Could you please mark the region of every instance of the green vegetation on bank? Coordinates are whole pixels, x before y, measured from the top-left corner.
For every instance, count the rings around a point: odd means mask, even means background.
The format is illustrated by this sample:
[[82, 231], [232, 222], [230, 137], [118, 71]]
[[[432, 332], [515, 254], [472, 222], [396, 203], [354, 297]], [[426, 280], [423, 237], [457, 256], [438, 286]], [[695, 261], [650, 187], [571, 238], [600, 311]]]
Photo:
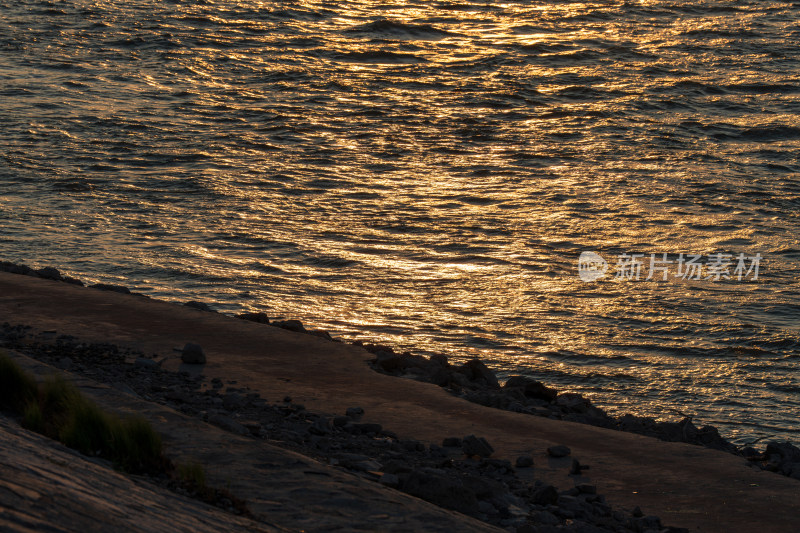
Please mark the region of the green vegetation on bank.
[[22, 426], [57, 440], [86, 455], [102, 457], [111, 460], [118, 469], [131, 473], [158, 473], [165, 469], [165, 461], [162, 452], [161, 437], [143, 417], [122, 418], [106, 412], [82, 395], [75, 385], [59, 376], [50, 377], [40, 385], [5, 354], [0, 353], [0, 408], [22, 417]]
[[21, 417], [23, 427], [56, 440], [86, 455], [103, 457], [113, 462], [116, 468], [125, 472], [161, 476], [166, 475], [173, 487], [177, 485], [182, 491], [205, 502], [247, 516], [251, 516], [245, 502], [225, 489], [219, 489], [208, 486], [204, 467], [194, 462], [175, 464], [163, 455], [161, 437], [144, 417], [136, 416], [123, 418], [106, 412], [82, 394], [74, 384], [57, 375], [52, 376], [40, 384], [5, 353], [0, 351], [0, 411], [8, 412]]

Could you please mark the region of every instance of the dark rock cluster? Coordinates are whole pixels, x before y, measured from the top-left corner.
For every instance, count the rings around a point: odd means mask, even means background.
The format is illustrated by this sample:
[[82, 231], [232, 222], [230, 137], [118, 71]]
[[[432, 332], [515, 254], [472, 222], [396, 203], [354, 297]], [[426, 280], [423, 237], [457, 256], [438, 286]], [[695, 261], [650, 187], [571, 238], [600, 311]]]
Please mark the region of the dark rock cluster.
[[[36, 334], [27, 326], [12, 326], [6, 323], [0, 329], [0, 343], [48, 363], [111, 385], [129, 394], [169, 406], [188, 415], [198, 417], [227, 431], [268, 441], [313, 457], [379, 483], [512, 531], [537, 533], [558, 532], [679, 532], [688, 530], [663, 527], [658, 518], [613, 509], [593, 485], [587, 484], [565, 446], [553, 446], [547, 453], [563, 460], [565, 481], [573, 487], [565, 490], [520, 474], [520, 470], [533, 473], [533, 456], [522, 456], [514, 463], [492, 457], [494, 451], [487, 437], [473, 435], [448, 437], [440, 444], [404, 439], [379, 424], [363, 421], [364, 410], [354, 405], [341, 416], [327, 416], [309, 411], [288, 397], [272, 403], [256, 392], [216, 378], [209, 381], [202, 375], [162, 370], [156, 356], [148, 356], [110, 344], [91, 344], [50, 332]], [[481, 365], [472, 365], [473, 380], [485, 379]]]
[[428, 358], [407, 352], [397, 353], [390, 347], [379, 345], [360, 344], [376, 357], [370, 363], [377, 372], [433, 383], [469, 401], [489, 407], [636, 433], [672, 442], [684, 442], [739, 454], [737, 447], [723, 438], [713, 426], [696, 427], [688, 416], [677, 422], [666, 422], [628, 414], [621, 417], [614, 417], [592, 404], [590, 400], [579, 394], [566, 392], [562, 393], [532, 378], [523, 376], [511, 376], [501, 387], [495, 375], [481, 360], [473, 359], [459, 365], [451, 364], [445, 356], [435, 355]]

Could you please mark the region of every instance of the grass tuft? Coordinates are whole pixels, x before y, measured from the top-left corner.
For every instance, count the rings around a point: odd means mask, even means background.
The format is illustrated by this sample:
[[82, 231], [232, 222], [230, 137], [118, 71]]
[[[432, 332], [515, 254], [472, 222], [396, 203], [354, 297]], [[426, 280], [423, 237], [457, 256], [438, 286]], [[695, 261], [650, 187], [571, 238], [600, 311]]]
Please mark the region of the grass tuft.
[[129, 472], [141, 472], [154, 473], [164, 469], [164, 460], [162, 452], [162, 440], [160, 435], [155, 431], [147, 420], [139, 416], [123, 419], [114, 419], [112, 423], [111, 448], [111, 458], [120, 469]]
[[36, 400], [37, 388], [37, 384], [34, 378], [22, 370], [17, 363], [4, 353], [0, 353], [0, 409], [10, 411], [16, 414], [22, 414], [30, 402]]
[[177, 466], [179, 480], [187, 486], [191, 490], [198, 492], [207, 492], [207, 487], [206, 476], [204, 468], [200, 465], [196, 463], [182, 463]]
[[33, 401], [28, 404], [23, 413], [22, 426], [27, 429], [39, 433], [44, 433], [44, 420], [42, 412], [38, 402]]

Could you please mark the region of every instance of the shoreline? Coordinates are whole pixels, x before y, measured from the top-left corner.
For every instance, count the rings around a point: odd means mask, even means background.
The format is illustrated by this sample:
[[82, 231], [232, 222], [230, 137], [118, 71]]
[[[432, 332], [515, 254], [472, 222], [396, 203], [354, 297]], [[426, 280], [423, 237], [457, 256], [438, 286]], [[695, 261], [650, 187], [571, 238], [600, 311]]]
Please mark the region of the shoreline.
[[[26, 316], [35, 318], [37, 329], [69, 335], [71, 331], [84, 331], [82, 338], [113, 342], [122, 346], [139, 344], [147, 354], [156, 345], [165, 371], [180, 371], [180, 365], [169, 352], [184, 339], [201, 338], [210, 358], [202, 373], [210, 378], [234, 379], [254, 390], [268, 391], [271, 400], [286, 391], [309, 407], [309, 412], [341, 413], [357, 399], [367, 406], [365, 424], [385, 423], [401, 437], [434, 444], [443, 437], [484, 436], [497, 448], [497, 456], [513, 460], [520, 450], [539, 450], [533, 454], [535, 472], [548, 482], [556, 478], [563, 485], [569, 464], [558, 468], [549, 464], [545, 448], [562, 443], [569, 445], [582, 464], [586, 462], [599, 493], [608, 494], [610, 502], [625, 505], [632, 499], [629, 487], [637, 486], [635, 501], [641, 501], [643, 507], [673, 524], [695, 526], [676, 520], [694, 508], [703, 515], [715, 515], [710, 524], [723, 524], [730, 519], [717, 505], [733, 487], [708, 482], [715, 477], [733, 475], [746, 480], [755, 475], [771, 496], [768, 501], [782, 501], [782, 492], [797, 482], [745, 467], [743, 459], [697, 447], [659, 441], [571, 422], [487, 408], [466, 402], [428, 384], [381, 375], [368, 368], [366, 360], [378, 358], [356, 347], [274, 327], [269, 327], [173, 304], [136, 298], [110, 291], [92, 291], [41, 280], [0, 276], [5, 292], [0, 308], [19, 316], [21, 324]], [[678, 496], [682, 503], [668, 503], [678, 495], [641, 488], [654, 481], [665, 490], [673, 483], [688, 494]], [[706, 491], [719, 489], [718, 493], [697, 494], [680, 475], [686, 467]], [[253, 364], [253, 356], [263, 351], [264, 342], [276, 346], [272, 355]], [[780, 509], [760, 519], [782, 524]], [[633, 460], [636, 471], [622, 465]], [[300, 354], [307, 364], [297, 369]], [[654, 480], [648, 469], [660, 472]], [[708, 526], [710, 518], [698, 519]], [[569, 501], [571, 494], [559, 494]], [[751, 496], [752, 504], [761, 498]], [[789, 531], [778, 526], [774, 531]]]
[[[761, 453], [751, 445], [739, 446], [726, 439], [715, 426], [706, 424], [698, 428], [694, 425], [692, 416], [681, 413], [682, 418], [677, 421], [658, 421], [654, 418], [627, 413], [617, 416], [610, 415], [603, 409], [592, 404], [591, 400], [578, 393], [563, 393], [539, 381], [525, 376], [513, 375], [501, 386], [492, 370], [479, 358], [456, 367], [444, 355], [422, 356], [406, 351], [398, 354], [393, 347], [379, 343], [371, 344], [356, 340], [349, 343], [362, 347], [376, 357], [369, 364], [377, 372], [436, 384], [453, 394], [475, 403], [490, 407], [630, 432], [670, 442], [683, 442], [707, 447], [742, 456], [764, 469], [792, 476], [789, 459], [800, 458], [800, 449], [791, 442], [780, 442], [784, 456], [776, 464], [768, 459], [776, 452], [774, 438]], [[237, 314], [222, 313], [203, 302], [191, 300], [179, 304], [195, 309], [282, 328], [290, 331], [312, 335], [336, 342], [345, 342], [332, 336], [328, 330], [308, 329], [297, 319], [272, 320], [265, 312], [248, 312]], [[36, 269], [23, 265], [0, 260], [0, 271], [58, 281], [79, 286], [87, 286], [82, 280], [64, 275], [56, 268], [50, 266]], [[127, 286], [99, 283], [88, 286], [95, 289], [133, 295], [156, 301], [165, 301], [131, 291]], [[800, 466], [792, 477], [800, 479]]]

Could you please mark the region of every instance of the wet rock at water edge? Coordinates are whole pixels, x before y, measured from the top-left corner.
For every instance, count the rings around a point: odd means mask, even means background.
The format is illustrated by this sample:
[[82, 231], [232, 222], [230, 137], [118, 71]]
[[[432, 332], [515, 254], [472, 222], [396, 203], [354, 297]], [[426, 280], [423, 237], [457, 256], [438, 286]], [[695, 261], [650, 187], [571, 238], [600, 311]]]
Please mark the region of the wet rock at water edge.
[[216, 313], [217, 311], [207, 304], [203, 302], [195, 301], [190, 301], [183, 304], [184, 306], [203, 311]]
[[271, 324], [267, 314], [263, 312], [251, 312], [249, 313], [243, 313], [235, 316], [236, 318], [253, 322], [264, 324]]
[[281, 321], [275, 321], [271, 322], [271, 325], [277, 327], [291, 331], [305, 333], [307, 332], [301, 321], [297, 320], [285, 320]]
[[556, 400], [558, 393], [556, 390], [546, 386], [542, 383], [534, 379], [522, 376], [511, 376], [504, 385], [502, 389], [509, 390], [519, 389], [527, 398], [546, 400], [544, 401], [552, 402]]
[[456, 368], [456, 371], [466, 376], [468, 380], [482, 384], [494, 389], [499, 389], [500, 387], [499, 383], [494, 373], [479, 359], [473, 359]]
[[106, 291], [115, 292], [123, 294], [131, 294], [131, 291], [127, 287], [119, 285], [101, 283], [97, 283], [99, 284], [90, 285], [90, 288]]
[[200, 345], [193, 343], [186, 343], [182, 351], [181, 359], [184, 363], [191, 364], [206, 364], [206, 357]]
[[52, 267], [45, 267], [34, 271], [38, 276], [42, 278], [47, 279], [58, 281], [62, 281], [62, 276], [60, 272], [56, 269]]

